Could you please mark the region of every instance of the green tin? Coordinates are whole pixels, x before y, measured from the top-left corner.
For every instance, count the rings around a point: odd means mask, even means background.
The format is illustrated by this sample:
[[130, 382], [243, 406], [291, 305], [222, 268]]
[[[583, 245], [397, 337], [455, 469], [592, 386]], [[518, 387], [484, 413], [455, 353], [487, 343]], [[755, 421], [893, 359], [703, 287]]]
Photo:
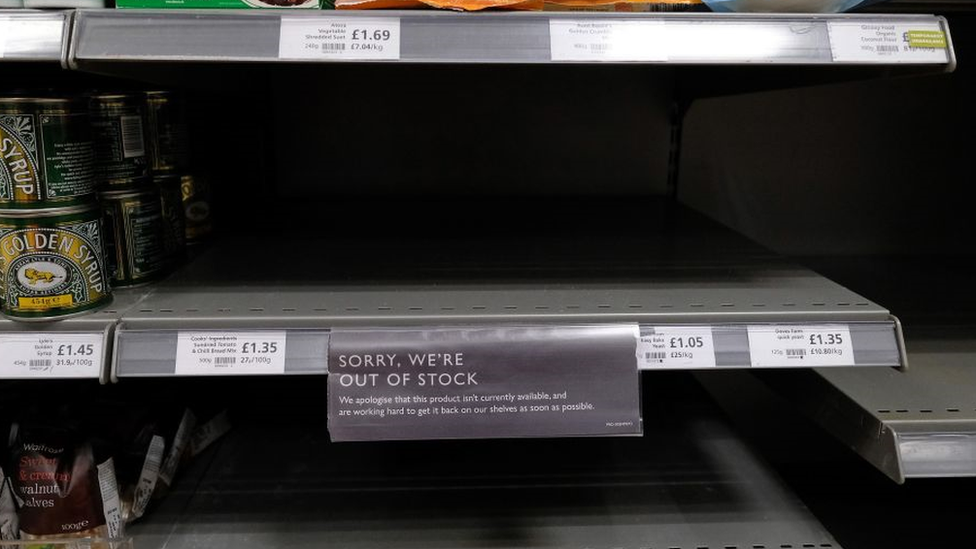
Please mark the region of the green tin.
[[186, 255], [186, 220], [183, 206], [182, 183], [181, 176], [174, 174], [155, 175], [152, 180], [160, 193], [163, 221], [164, 241], [168, 267], [173, 268], [182, 263]]
[[44, 209], [65, 207], [93, 201], [95, 189], [94, 156], [89, 113], [86, 103], [77, 99], [14, 97], [0, 97], [0, 209]]
[[146, 104], [141, 94], [95, 93], [89, 95], [92, 130], [95, 154], [95, 168], [99, 188], [105, 190], [124, 187], [135, 181], [149, 176], [149, 161], [146, 145], [144, 120]]
[[186, 171], [189, 161], [188, 135], [183, 104], [177, 95], [168, 91], [146, 91], [145, 97], [148, 145], [150, 168], [153, 173], [176, 173]]
[[167, 264], [162, 208], [160, 194], [154, 186], [143, 189], [111, 191], [98, 193], [104, 217], [108, 254], [108, 267], [112, 284], [116, 286], [135, 286], [153, 281], [164, 275]]
[[64, 208], [36, 210], [0, 210], [0, 293], [3, 297], [2, 312], [8, 316], [21, 320], [48, 320], [80, 314], [105, 304], [111, 300], [111, 288], [105, 263], [104, 242], [100, 212], [95, 204]]

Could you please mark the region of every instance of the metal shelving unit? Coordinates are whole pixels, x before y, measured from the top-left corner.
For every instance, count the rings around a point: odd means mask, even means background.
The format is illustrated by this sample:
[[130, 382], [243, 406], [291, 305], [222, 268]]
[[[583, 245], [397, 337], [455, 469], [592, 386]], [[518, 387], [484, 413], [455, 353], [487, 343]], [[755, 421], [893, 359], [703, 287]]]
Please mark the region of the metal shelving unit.
[[911, 367], [906, 370], [881, 369], [869, 371], [847, 371], [819, 369], [796, 376], [777, 376], [770, 384], [777, 390], [798, 404], [804, 412], [894, 480], [904, 482], [906, 478], [976, 476], [976, 369], [976, 343], [972, 340], [972, 326], [925, 326], [913, 329], [909, 342]]
[[[429, 63], [499, 63], [620, 62], [725, 65], [913, 65], [917, 72], [953, 71], [955, 58], [945, 19], [933, 16], [903, 15], [798, 15], [682, 13], [638, 14], [608, 13], [503, 13], [465, 14], [433, 11], [327, 12], [289, 11], [211, 11], [79, 10], [76, 17], [71, 50], [71, 65], [84, 67], [87, 63], [172, 61], [189, 62], [366, 61]], [[890, 56], [852, 58], [844, 53], [843, 31], [862, 25], [892, 25], [898, 30], [920, 29], [945, 33], [947, 46], [932, 56], [913, 58]], [[355, 54], [351, 48], [300, 47], [332, 39], [315, 38], [320, 29], [347, 23], [393, 33], [385, 51]], [[600, 25], [611, 29], [605, 46], [590, 48], [588, 43], [575, 43], [568, 34], [573, 25]]]
[[0, 14], [0, 61], [46, 61], [60, 62], [66, 58], [68, 39], [70, 32], [72, 11], [12, 10], [2, 10]]
[[314, 414], [293, 414], [294, 421], [241, 425], [215, 452], [178, 483], [169, 500], [131, 530], [137, 547], [178, 549], [191, 547], [246, 548], [321, 545], [368, 547], [496, 547], [525, 548], [579, 547], [632, 549], [675, 548], [837, 549], [841, 547], [763, 460], [694, 395], [681, 392], [683, 399], [655, 399], [647, 412], [655, 415], [642, 438], [467, 441], [433, 443], [330, 444]]

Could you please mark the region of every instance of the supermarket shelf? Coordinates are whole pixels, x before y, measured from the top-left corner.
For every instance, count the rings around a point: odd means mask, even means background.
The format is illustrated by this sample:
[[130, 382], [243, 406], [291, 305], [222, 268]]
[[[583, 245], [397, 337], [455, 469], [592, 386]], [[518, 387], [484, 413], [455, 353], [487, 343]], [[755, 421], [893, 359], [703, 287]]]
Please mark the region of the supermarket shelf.
[[[110, 10], [79, 10], [76, 15], [70, 57], [73, 66], [84, 68], [87, 63], [130, 61], [245, 62], [364, 60], [360, 58], [338, 57], [296, 58], [297, 53], [279, 52], [281, 33], [301, 32], [289, 24], [283, 32], [282, 20], [313, 23], [357, 19], [357, 23], [398, 25], [399, 55], [385, 60], [412, 63], [518, 63], [595, 62], [590, 58], [568, 59], [552, 50], [550, 27], [568, 22], [644, 25], [641, 36], [662, 37], [657, 43], [639, 45], [632, 56], [629, 50], [616, 50], [620, 56], [610, 62], [627, 62], [706, 65], [892, 65], [890, 58], [870, 61], [836, 61], [828, 27], [841, 22], [872, 24], [915, 24], [949, 33], [944, 18], [914, 15], [800, 15], [683, 13], [659, 14], [587, 13], [497, 13], [465, 14], [430, 11], [336, 12], [276, 11]], [[952, 71], [956, 62], [950, 40], [943, 59], [898, 64], [918, 72]]]
[[[645, 334], [655, 326], [681, 324], [707, 326], [715, 333], [717, 366], [750, 367], [745, 324], [850, 324], [855, 362], [844, 365], [902, 366], [899, 328], [888, 310], [811, 271], [795, 266], [697, 214], [652, 203], [608, 208], [547, 204], [545, 210], [528, 203], [524, 213], [511, 206], [503, 226], [493, 205], [484, 208], [495, 224], [469, 219], [479, 214], [451, 205], [430, 205], [437, 212], [456, 212], [471, 225], [453, 224], [456, 234], [401, 222], [377, 203], [368, 212], [375, 219], [392, 219], [399, 232], [393, 237], [389, 227], [376, 226], [376, 234], [351, 239], [303, 237], [297, 219], [315, 220], [321, 215], [291, 212], [291, 221], [279, 223], [270, 212], [262, 227], [289, 227], [281, 236], [263, 234], [220, 240], [174, 277], [159, 285], [119, 322], [114, 377], [174, 375], [178, 331], [287, 330], [289, 355], [295, 340], [295, 361], [285, 373], [327, 373], [327, 341], [323, 334], [334, 328], [378, 329], [403, 326], [424, 327], [496, 325], [639, 323]], [[402, 205], [400, 214], [436, 225], [455, 221]], [[605, 217], [569, 224], [564, 219], [583, 219], [601, 211]], [[340, 229], [319, 225], [316, 233], [337, 235]], [[349, 219], [362, 219], [358, 211], [347, 211]], [[334, 218], [335, 227], [353, 226]], [[544, 217], [547, 210], [562, 223]], [[529, 227], [548, 234], [528, 234]], [[490, 234], [471, 234], [468, 230], [483, 230]], [[335, 218], [344, 208], [335, 206]]]
[[[238, 422], [203, 472], [193, 471], [175, 485], [174, 503], [165, 502], [130, 530], [139, 549], [203, 547], [237, 549], [318, 546], [424, 548], [506, 547], [516, 549], [571, 547], [634, 549], [665, 547], [687, 549], [706, 547], [839, 549], [839, 545], [796, 496], [714, 411], [699, 408], [702, 399], [662, 379], [645, 399], [645, 417], [654, 417], [641, 438], [462, 441], [367, 444], [330, 444], [320, 410], [324, 384], [275, 383], [274, 388], [238, 387], [237, 393], [250, 400], [249, 418]], [[289, 403], [277, 411], [252, 396], [273, 390], [275, 395], [288, 395]]]
[[11, 10], [1, 10], [0, 15], [0, 61], [47, 61], [60, 62], [65, 58], [70, 26], [71, 11]]
[[976, 476], [976, 370], [976, 341], [972, 337], [974, 327], [927, 327], [913, 328], [908, 342], [911, 367], [903, 371], [888, 369], [849, 371], [818, 369], [789, 380], [786, 376], [762, 377], [769, 385], [798, 404], [803, 411], [895, 481], [904, 482], [906, 478]]
[[[22, 322], [0, 317], [0, 351], [14, 339], [45, 337], [55, 350], [60, 345], [69, 343], [67, 339], [58, 340], [60, 336], [82, 334], [101, 342], [102, 354], [98, 357], [92, 357], [97, 363], [94, 368], [84, 368], [84, 373], [81, 377], [97, 378], [104, 382], [108, 380], [108, 368], [112, 354], [114, 329], [124, 312], [139, 302], [147, 294], [145, 289], [116, 290], [112, 303], [93, 313], [51, 322]], [[57, 368], [46, 370], [43, 374], [31, 373], [26, 368], [7, 364], [7, 360], [11, 360], [12, 351], [0, 353], [0, 379], [54, 379], [66, 377], [78, 378], [78, 368], [69, 368], [73, 373]]]

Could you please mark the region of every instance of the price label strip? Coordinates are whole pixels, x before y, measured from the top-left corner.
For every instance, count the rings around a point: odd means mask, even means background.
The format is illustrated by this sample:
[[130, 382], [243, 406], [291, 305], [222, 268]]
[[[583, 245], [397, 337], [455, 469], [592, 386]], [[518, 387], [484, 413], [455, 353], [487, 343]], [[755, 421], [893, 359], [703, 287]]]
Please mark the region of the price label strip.
[[590, 20], [550, 19], [550, 48], [552, 61], [603, 62], [663, 62], [668, 60], [667, 40], [664, 21]]
[[103, 346], [103, 333], [35, 333], [24, 332], [0, 334], [0, 377], [8, 379], [63, 378], [99, 378], [104, 361]]
[[182, 376], [255, 375], [284, 373], [286, 352], [286, 331], [221, 332], [179, 331], [178, 338], [175, 375]]
[[656, 369], [681, 369], [714, 368], [716, 364], [713, 336], [711, 326], [654, 326], [650, 334], [642, 334], [636, 347], [639, 368]]
[[945, 63], [949, 62], [948, 51], [948, 41], [945, 33], [937, 22], [911, 23], [862, 23], [850, 21], [827, 22], [833, 61], [838, 62], [911, 63]]
[[0, 16], [0, 60], [4, 57], [6, 49], [6, 42], [12, 31], [13, 24], [8, 17]]
[[748, 336], [752, 367], [809, 367], [832, 366], [851, 366], [855, 364], [852, 341], [849, 327], [843, 324], [810, 326], [802, 325], [757, 325], [748, 327]]
[[282, 59], [335, 61], [348, 60], [352, 61], [367, 60], [400, 60], [400, 19], [395, 17], [365, 17], [361, 18], [345, 17], [293, 17], [283, 16], [281, 20], [278, 57]]

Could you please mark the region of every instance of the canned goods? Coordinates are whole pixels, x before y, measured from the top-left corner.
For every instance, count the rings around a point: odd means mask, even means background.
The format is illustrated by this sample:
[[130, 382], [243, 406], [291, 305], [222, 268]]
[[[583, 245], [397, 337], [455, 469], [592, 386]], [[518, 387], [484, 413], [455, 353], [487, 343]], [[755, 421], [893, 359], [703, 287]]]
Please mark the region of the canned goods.
[[150, 91], [145, 93], [147, 110], [146, 114], [150, 167], [154, 173], [171, 173], [185, 170], [188, 164], [188, 138], [183, 107], [175, 94], [167, 91]]
[[145, 102], [142, 95], [97, 93], [89, 95], [90, 101], [91, 121], [95, 155], [95, 169], [100, 187], [119, 187], [149, 175], [149, 164], [145, 145], [144, 114]]
[[166, 259], [164, 244], [162, 207], [159, 192], [153, 187], [143, 189], [99, 192], [104, 217], [108, 257], [108, 270], [113, 284], [117, 286], [129, 286], [150, 282], [164, 274]]
[[182, 203], [181, 176], [176, 175], [157, 175], [152, 178], [160, 194], [163, 220], [163, 237], [168, 266], [174, 266], [179, 264], [183, 261], [186, 251], [186, 229], [185, 216]]
[[6, 315], [24, 320], [43, 320], [67, 316], [93, 309], [110, 301], [111, 293], [105, 262], [103, 234], [99, 209], [93, 204], [66, 208], [33, 210], [0, 211], [0, 292], [3, 296], [2, 309]]
[[88, 108], [84, 101], [56, 98], [0, 97], [0, 209], [52, 208], [63, 207], [91, 201], [96, 189], [93, 169], [94, 157]]
[[211, 192], [207, 179], [184, 174], [181, 179], [182, 201], [185, 214], [186, 238], [188, 243], [198, 242], [210, 234], [212, 226], [210, 200]]

